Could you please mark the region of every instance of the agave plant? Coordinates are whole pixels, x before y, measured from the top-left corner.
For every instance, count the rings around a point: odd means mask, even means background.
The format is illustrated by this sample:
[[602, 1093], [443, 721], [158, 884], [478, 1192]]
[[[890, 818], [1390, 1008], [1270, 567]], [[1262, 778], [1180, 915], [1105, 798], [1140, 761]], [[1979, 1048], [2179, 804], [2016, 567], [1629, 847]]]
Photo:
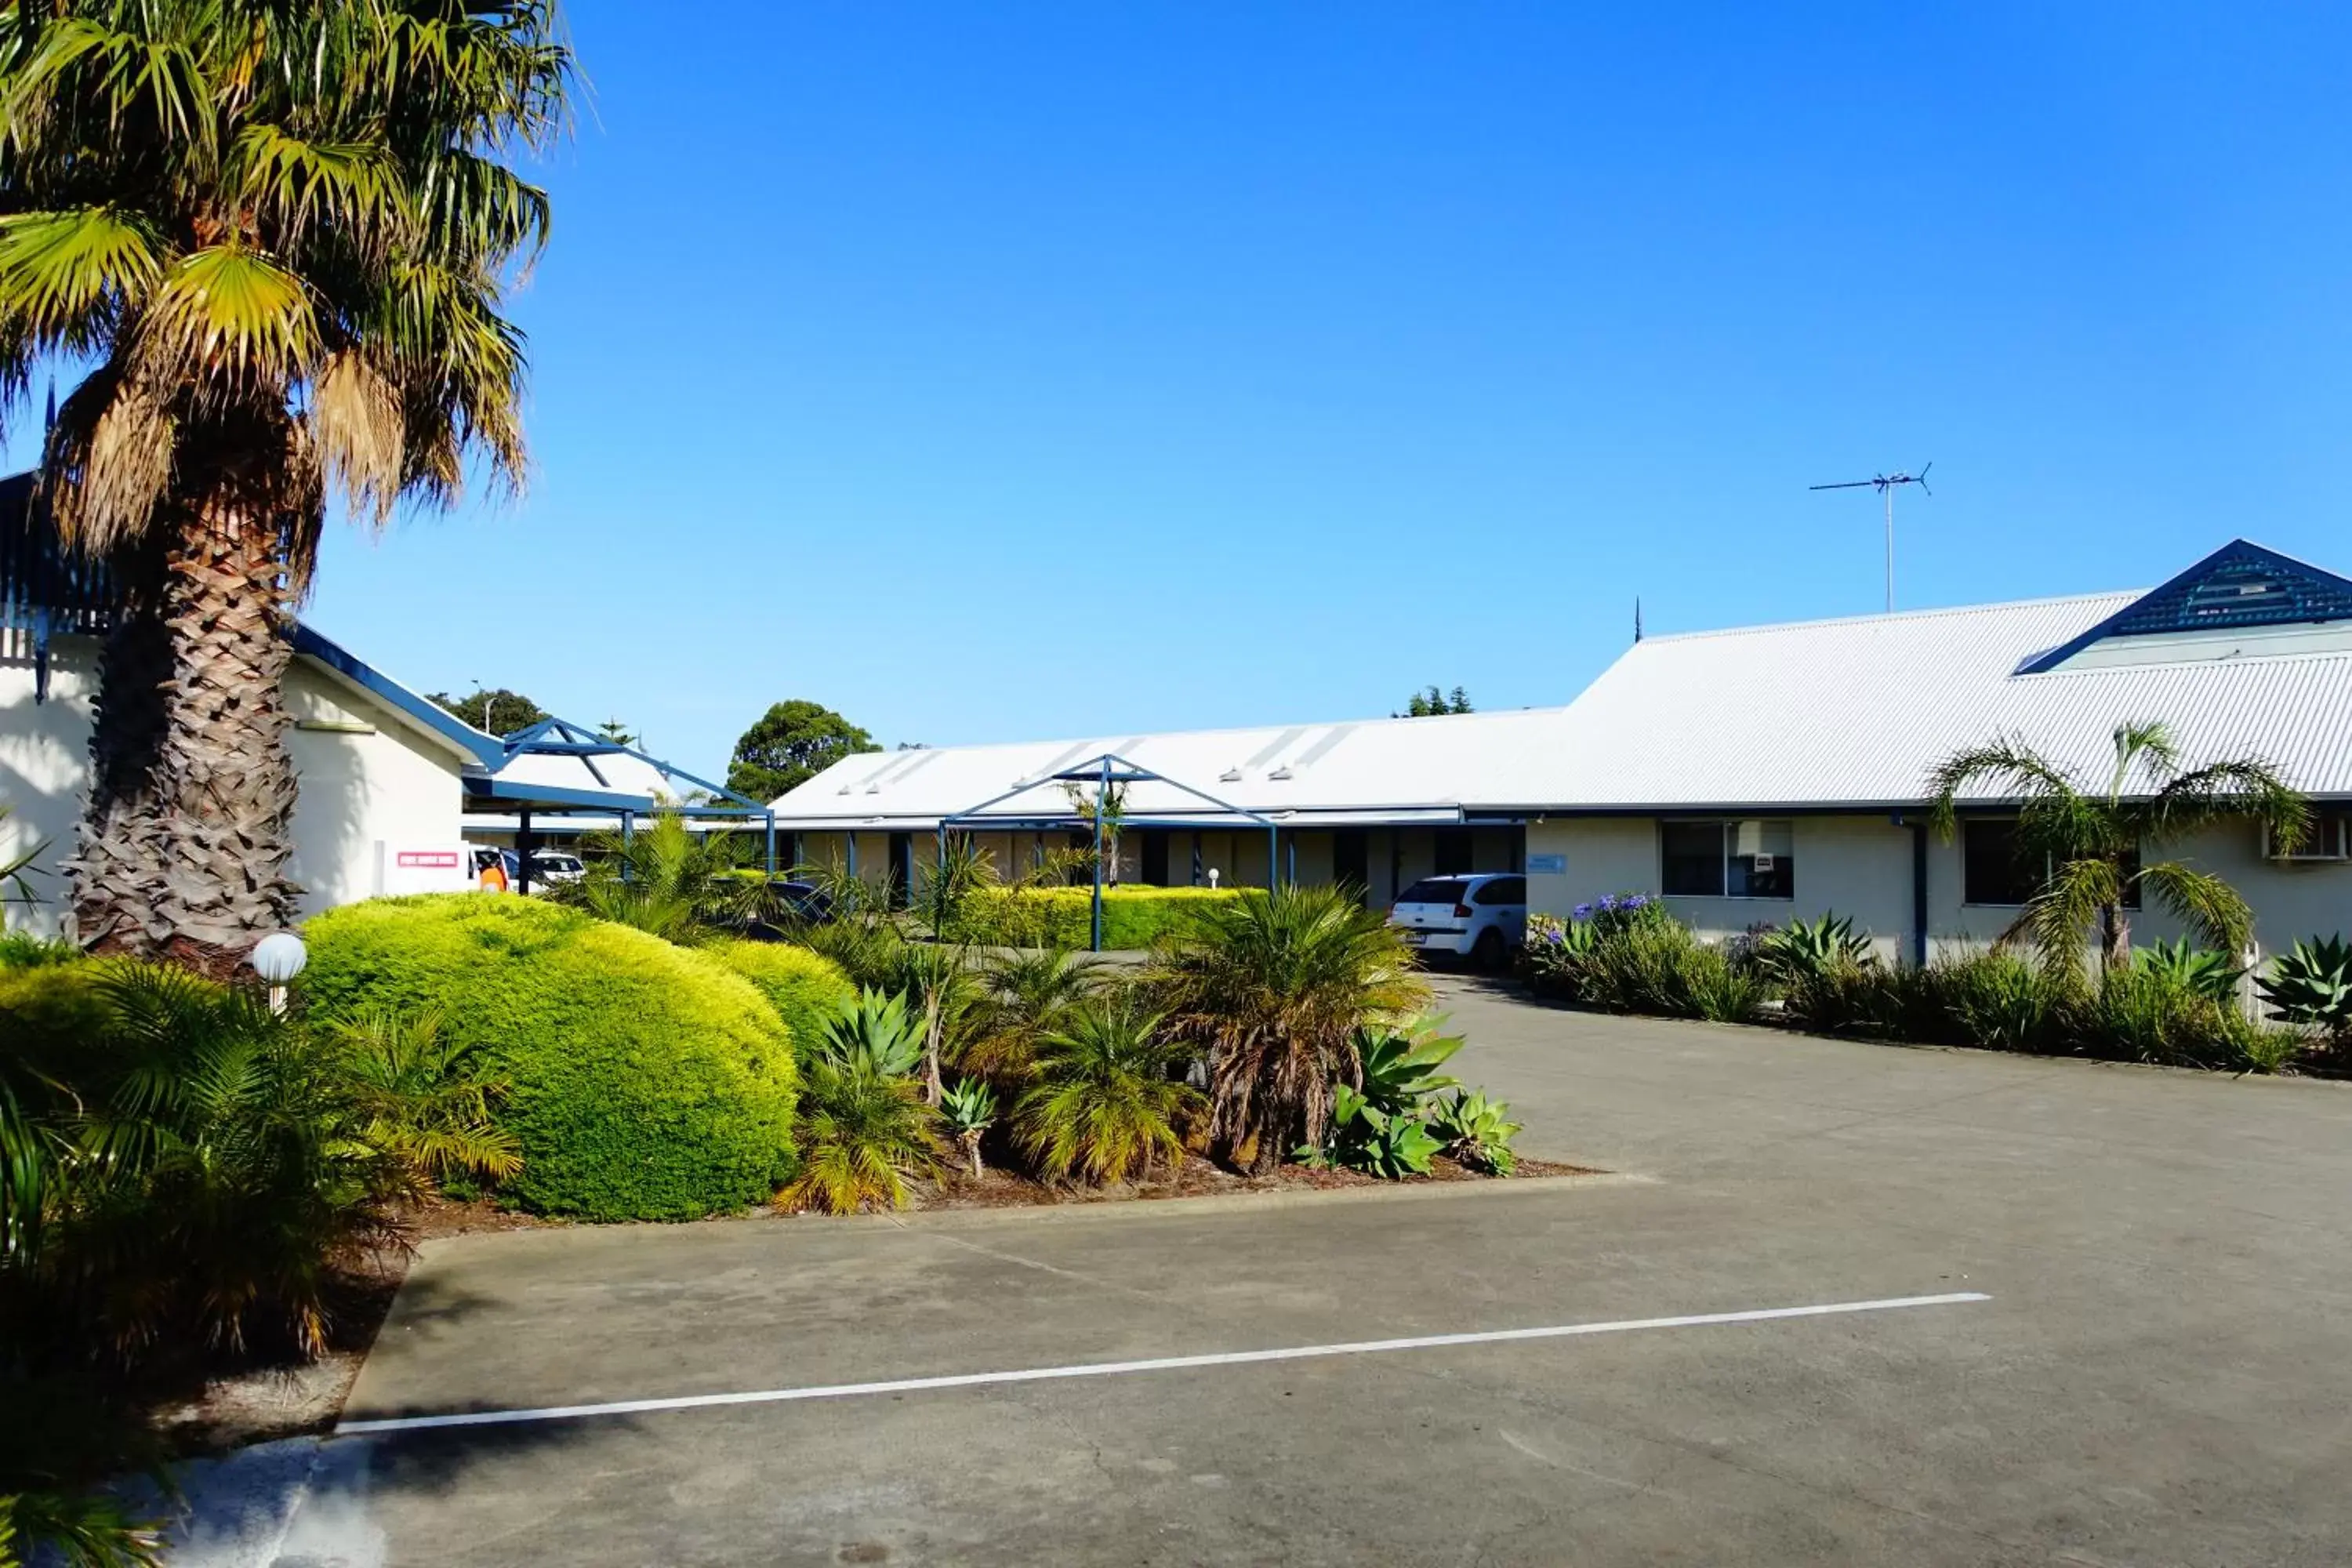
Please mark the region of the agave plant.
[[1516, 1169], [1516, 1155], [1509, 1145], [1524, 1125], [1508, 1120], [1507, 1103], [1490, 1099], [1483, 1090], [1458, 1090], [1430, 1111], [1429, 1127], [1448, 1154], [1465, 1165], [1500, 1176], [1509, 1175]]
[[925, 1041], [923, 1019], [910, 1012], [905, 996], [867, 987], [826, 1023], [823, 1033], [812, 1043], [811, 1055], [841, 1066], [855, 1066], [878, 1078], [900, 1078], [912, 1073], [923, 1062]]
[[1384, 1110], [1349, 1085], [1335, 1085], [1328, 1137], [1323, 1142], [1300, 1146], [1294, 1156], [1307, 1164], [1342, 1166], [1391, 1180], [1427, 1173], [1444, 1143], [1424, 1121], [1415, 1115]]
[[1458, 1080], [1437, 1070], [1465, 1044], [1462, 1037], [1438, 1034], [1444, 1019], [1418, 1017], [1397, 1028], [1372, 1026], [1357, 1031], [1356, 1047], [1361, 1068], [1360, 1093], [1371, 1105], [1387, 1113], [1412, 1114], [1427, 1098], [1457, 1086]]
[[1863, 967], [1874, 965], [1877, 958], [1866, 933], [1857, 932], [1851, 918], [1826, 912], [1812, 921], [1797, 920], [1761, 934], [1753, 946], [1756, 961], [1769, 974], [1784, 983], [1809, 978], [1840, 967]]
[[983, 1173], [981, 1142], [998, 1117], [998, 1100], [994, 1089], [984, 1081], [973, 1078], [946, 1088], [939, 1108], [944, 1126], [967, 1152], [972, 1175], [976, 1178]]
[[2224, 952], [2195, 948], [2184, 938], [2172, 942], [2158, 942], [2136, 950], [2132, 958], [2133, 966], [2143, 973], [2160, 974], [2175, 985], [2213, 1002], [2223, 1005], [2231, 1002], [2247, 970]]
[[2352, 946], [2340, 936], [2323, 939], [2315, 937], [2296, 942], [2289, 952], [2274, 960], [2269, 974], [2257, 980], [2262, 997], [2287, 1021], [2324, 1028], [2337, 1045], [2352, 1043]]

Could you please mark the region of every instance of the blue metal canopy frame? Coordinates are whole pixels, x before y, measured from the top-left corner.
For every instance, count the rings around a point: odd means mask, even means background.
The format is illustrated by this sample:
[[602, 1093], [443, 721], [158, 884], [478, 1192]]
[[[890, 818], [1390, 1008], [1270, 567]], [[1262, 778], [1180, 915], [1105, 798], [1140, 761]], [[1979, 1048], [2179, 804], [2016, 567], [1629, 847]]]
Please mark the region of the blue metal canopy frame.
[[[467, 793], [497, 802], [513, 803], [518, 816], [517, 847], [522, 891], [529, 891], [530, 858], [527, 842], [532, 816], [620, 815], [625, 843], [633, 837], [635, 816], [657, 810], [688, 817], [760, 821], [764, 826], [764, 861], [768, 876], [777, 874], [774, 814], [771, 806], [574, 721], [551, 717], [505, 737], [497, 772], [525, 755], [575, 757], [601, 789], [585, 789], [488, 777], [467, 779]], [[730, 804], [656, 804], [651, 797], [615, 790], [594, 759], [624, 755], [654, 768], [667, 783], [681, 783]]]
[[[1113, 785], [1144, 782], [1162, 784], [1265, 829], [1269, 838], [1268, 881], [1279, 879], [1279, 825], [1271, 817], [1228, 802], [1185, 783], [1140, 766], [1111, 752], [1091, 759], [1037, 777], [939, 821], [937, 831], [941, 859], [949, 831], [1033, 831], [1070, 830], [1091, 826], [1094, 840], [1091, 911], [1091, 951], [1102, 951], [1104, 921], [1104, 822]], [[1076, 810], [1034, 816], [992, 813], [996, 807], [1050, 784], [1094, 784], [1095, 806], [1091, 818]], [[1199, 828], [1200, 821], [1189, 818], [1120, 816], [1121, 826], [1146, 828]]]

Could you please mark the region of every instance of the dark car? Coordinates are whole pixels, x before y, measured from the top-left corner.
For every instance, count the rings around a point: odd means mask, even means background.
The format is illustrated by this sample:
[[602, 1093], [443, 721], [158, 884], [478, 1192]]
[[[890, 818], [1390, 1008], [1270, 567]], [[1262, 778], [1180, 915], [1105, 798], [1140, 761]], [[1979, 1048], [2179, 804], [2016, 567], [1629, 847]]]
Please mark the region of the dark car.
[[834, 916], [832, 898], [814, 884], [798, 879], [777, 878], [765, 883], [766, 911], [735, 923], [735, 933], [750, 941], [782, 942], [790, 940], [792, 927], [827, 923]]

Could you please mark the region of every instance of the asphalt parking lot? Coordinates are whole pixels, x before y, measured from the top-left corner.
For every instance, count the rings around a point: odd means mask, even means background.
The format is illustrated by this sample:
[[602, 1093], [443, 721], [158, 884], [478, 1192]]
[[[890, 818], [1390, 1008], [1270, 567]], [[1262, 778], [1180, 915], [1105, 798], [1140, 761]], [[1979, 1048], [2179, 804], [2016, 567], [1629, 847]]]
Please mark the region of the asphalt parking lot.
[[[765, 1221], [464, 1237], [427, 1247], [352, 1395], [347, 1423], [405, 1423], [328, 1443], [281, 1563], [2041, 1563], [2340, 1564], [2352, 1557], [2352, 1085], [2253, 1080], [1827, 1041], [1556, 1012], [1453, 981], [1448, 1003], [1474, 1042], [1456, 1066], [1516, 1103], [1529, 1152], [1610, 1169], [1612, 1180], [817, 1223]], [[554, 1408], [562, 1417], [449, 1426], [447, 1415]], [[1601, 1325], [1607, 1331], [1447, 1340]]]

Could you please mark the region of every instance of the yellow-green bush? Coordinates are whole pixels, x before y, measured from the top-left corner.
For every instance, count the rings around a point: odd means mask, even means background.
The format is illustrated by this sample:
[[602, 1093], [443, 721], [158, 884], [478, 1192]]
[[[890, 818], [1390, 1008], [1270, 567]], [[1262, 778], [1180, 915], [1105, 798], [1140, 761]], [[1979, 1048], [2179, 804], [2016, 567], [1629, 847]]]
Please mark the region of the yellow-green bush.
[[858, 990], [842, 966], [830, 958], [805, 948], [785, 943], [730, 940], [703, 946], [698, 951], [716, 959], [750, 982], [763, 994], [785, 1023], [796, 1045], [804, 1047], [821, 1034], [825, 1020], [856, 999]]
[[102, 961], [77, 960], [70, 963], [47, 963], [32, 968], [0, 969], [0, 1049], [35, 1073], [54, 1079], [69, 1069], [75, 1056], [87, 1050], [107, 1027], [108, 1014], [92, 984], [103, 968]]
[[[966, 940], [992, 944], [1026, 947], [1087, 947], [1091, 940], [1091, 887], [982, 889], [970, 900], [959, 934]], [[1104, 948], [1140, 949], [1149, 947], [1160, 933], [1195, 913], [1247, 896], [1249, 889], [1126, 886], [1104, 889]]]
[[507, 1191], [528, 1209], [603, 1220], [687, 1218], [762, 1200], [795, 1166], [791, 1135], [795, 1082], [789, 1033], [759, 989], [720, 963], [645, 933], [535, 900], [467, 893], [372, 900], [320, 914], [306, 928], [312, 953], [302, 988], [314, 1013], [344, 1016], [377, 1008], [441, 1008], [446, 1037], [475, 1046], [508, 1085], [498, 1116], [522, 1143], [524, 1168]]

